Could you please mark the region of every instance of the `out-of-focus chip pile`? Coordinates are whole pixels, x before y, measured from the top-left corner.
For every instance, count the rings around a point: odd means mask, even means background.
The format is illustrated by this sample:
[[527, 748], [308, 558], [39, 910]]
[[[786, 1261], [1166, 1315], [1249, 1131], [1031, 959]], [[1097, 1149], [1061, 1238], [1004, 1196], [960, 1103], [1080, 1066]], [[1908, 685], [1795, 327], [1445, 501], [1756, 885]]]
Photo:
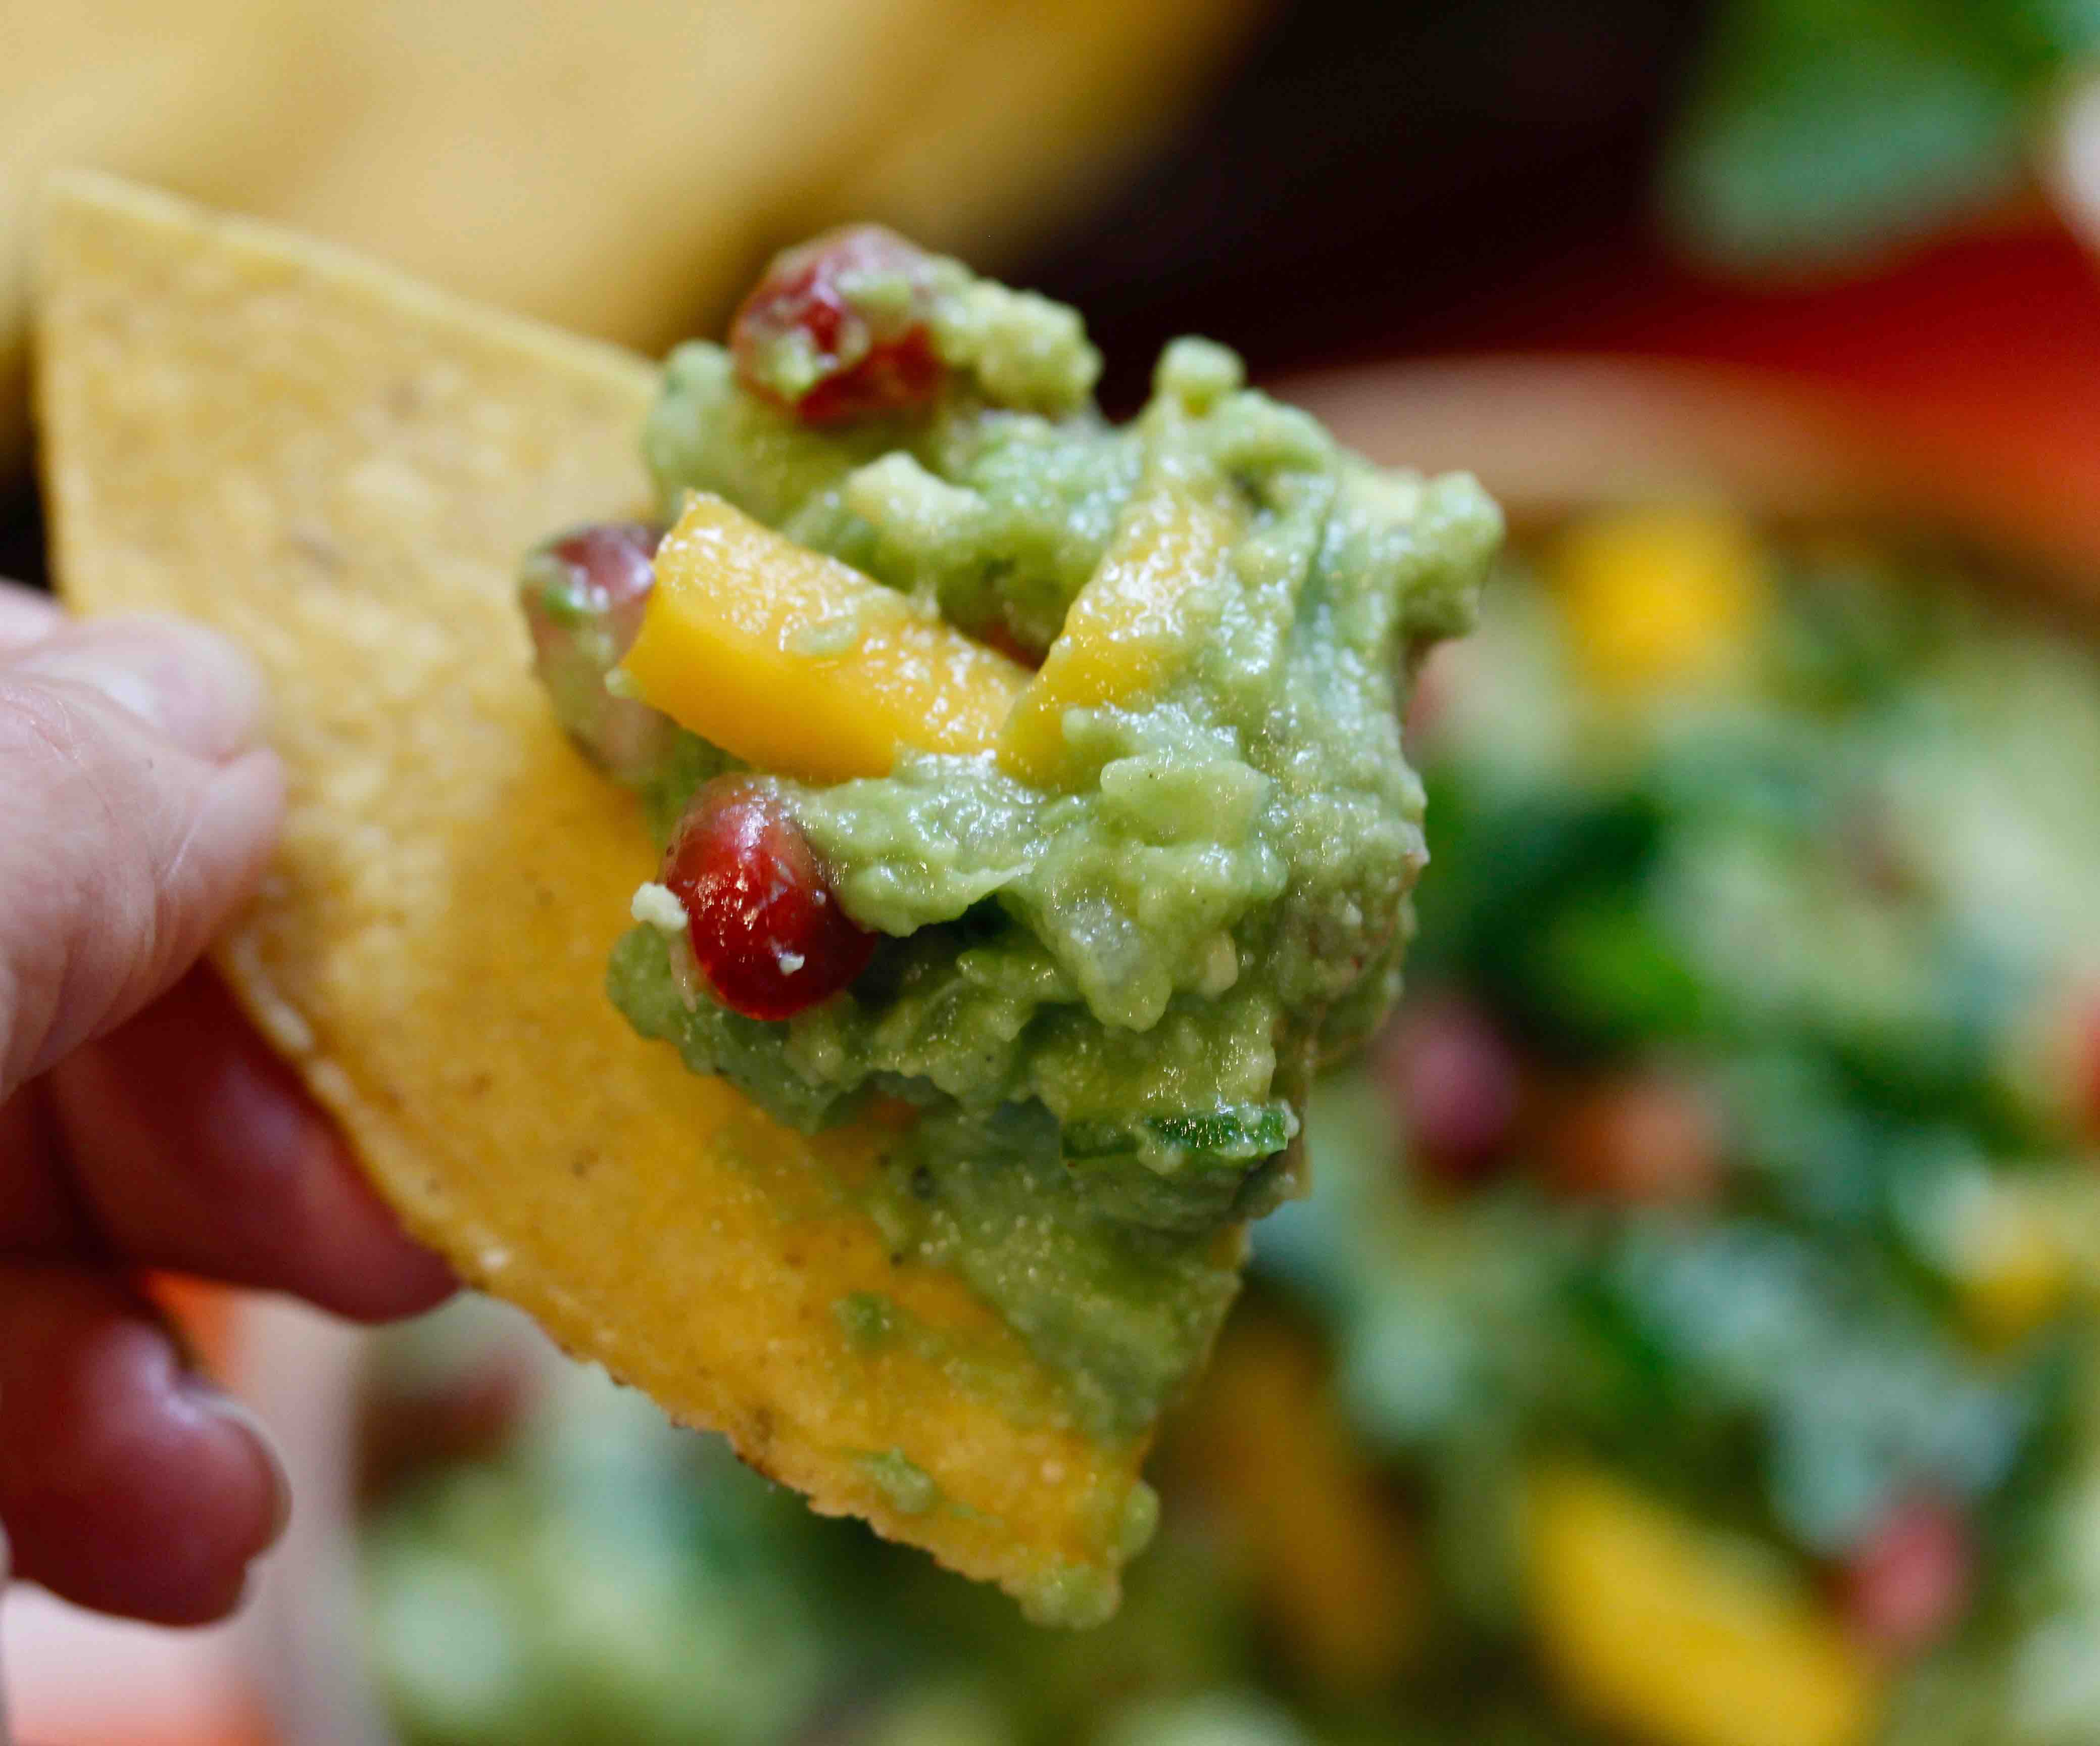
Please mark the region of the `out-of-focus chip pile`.
[[0, 470], [24, 458], [25, 306], [38, 186], [51, 170], [78, 165], [119, 171], [371, 252], [454, 291], [653, 351], [711, 324], [773, 248], [845, 216], [877, 218], [990, 265], [1074, 213], [1156, 142], [1223, 69], [1260, 9], [1255, 0], [377, 0], [351, 7], [311, 0], [117, 0], [109, 5], [9, 7], [0, 71]]

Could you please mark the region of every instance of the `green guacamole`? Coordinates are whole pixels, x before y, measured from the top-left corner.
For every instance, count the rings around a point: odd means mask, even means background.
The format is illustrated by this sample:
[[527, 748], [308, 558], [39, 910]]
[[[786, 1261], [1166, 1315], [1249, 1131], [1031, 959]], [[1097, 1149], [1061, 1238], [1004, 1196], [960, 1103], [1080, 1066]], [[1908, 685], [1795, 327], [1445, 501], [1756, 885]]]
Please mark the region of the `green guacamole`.
[[[845, 1521], [823, 1521], [601, 1378], [568, 1369], [494, 1456], [457, 1459], [454, 1414], [432, 1414], [429, 1453], [364, 1518], [367, 1620], [393, 1717], [413, 1746], [2091, 1746], [2100, 1739], [2100, 651], [2017, 604], [2028, 580], [1997, 562], [1885, 527], [1757, 529], [1709, 504], [1580, 515], [1504, 567], [1473, 637], [1436, 655], [1410, 726], [1438, 830], [1401, 1009], [1362, 1059], [1321, 1079], [1308, 1118], [1313, 1191], [1255, 1228], [1248, 1291], [1193, 1399], [1167, 1419], [1153, 1462], [1159, 1519], [1111, 1631], [1033, 1631], [1004, 1601]], [[1661, 1567], [1588, 1527], [1593, 1554], [1546, 1584], [1543, 1477], [1577, 1470], [1675, 1525]], [[408, 1359], [473, 1303], [391, 1337], [377, 1397], [483, 1400], [486, 1360], [461, 1354], [450, 1395]], [[854, 1294], [834, 1312], [856, 1345], [921, 1338], [882, 1296]], [[855, 1452], [909, 1504], [926, 1490], [880, 1448]]]
[[[1313, 419], [1245, 387], [1238, 358], [1207, 342], [1180, 341], [1160, 359], [1150, 403], [1127, 425], [1105, 421], [1090, 397], [1099, 362], [1074, 311], [915, 254], [841, 280], [876, 347], [856, 374], [827, 369], [809, 333], [783, 316], [730, 347], [694, 342], [674, 352], [642, 440], [665, 518], [704, 491], [1031, 663], [1050, 647], [1118, 534], [1163, 491], [1201, 489], [1230, 503], [1235, 537], [1216, 572], [1194, 578], [1142, 691], [1063, 716], [1064, 750], [1078, 776], [1052, 791], [1017, 779], [991, 757], [905, 752], [885, 776], [823, 786], [748, 773], [814, 852], [840, 910], [877, 941], [849, 986], [785, 1018], [748, 1016], [693, 982], [683, 914], [655, 887], [611, 958], [609, 994], [638, 1030], [805, 1131], [855, 1121], [878, 1099], [898, 1137], [861, 1193], [898, 1255], [957, 1272], [1065, 1378], [1079, 1422], [1107, 1440], [1141, 1433], [1200, 1360], [1236, 1288], [1239, 1225], [1295, 1191], [1305, 1091], [1316, 1068], [1356, 1048], [1395, 995], [1412, 887], [1425, 862], [1422, 787], [1402, 757], [1399, 723], [1414, 661], [1432, 641], [1467, 628], [1502, 530], [1497, 509], [1469, 477], [1427, 479], [1379, 469], [1339, 447]], [[620, 638], [543, 549], [525, 577], [551, 699], [576, 738], [640, 794], [666, 837], [695, 792], [735, 761], [604, 686]], [[825, 380], [853, 412], [808, 415]]]

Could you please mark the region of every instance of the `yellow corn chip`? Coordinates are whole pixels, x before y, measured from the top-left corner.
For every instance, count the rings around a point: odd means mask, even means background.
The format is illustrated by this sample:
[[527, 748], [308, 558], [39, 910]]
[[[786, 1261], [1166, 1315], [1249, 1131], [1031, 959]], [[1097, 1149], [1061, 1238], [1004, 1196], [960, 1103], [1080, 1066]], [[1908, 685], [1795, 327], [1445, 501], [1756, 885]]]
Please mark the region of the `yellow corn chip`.
[[[635, 1037], [603, 994], [604, 963], [654, 850], [628, 796], [576, 755], [532, 677], [513, 575], [523, 548], [562, 523], [636, 512], [646, 498], [637, 438], [655, 375], [640, 359], [447, 298], [342, 254], [101, 178], [75, 177], [54, 189], [40, 260], [38, 385], [48, 506], [62, 590], [83, 611], [174, 611], [210, 622], [249, 647], [269, 676], [292, 800], [280, 853], [256, 906], [217, 954], [240, 1000], [345, 1127], [365, 1166], [414, 1233], [445, 1252], [465, 1278], [527, 1308], [567, 1347], [648, 1391], [682, 1421], [725, 1432], [746, 1460], [810, 1497], [1068, 1618], [1112, 1606], [1127, 1523], [1143, 1518], [1137, 1447], [1097, 1447], [1072, 1426], [1057, 1381], [954, 1276], [891, 1260], [876, 1226], [824, 1185], [880, 1143], [872, 1132], [805, 1140]], [[841, 1304], [859, 1292], [883, 1293], [906, 1310], [914, 1338], [857, 1345]]]

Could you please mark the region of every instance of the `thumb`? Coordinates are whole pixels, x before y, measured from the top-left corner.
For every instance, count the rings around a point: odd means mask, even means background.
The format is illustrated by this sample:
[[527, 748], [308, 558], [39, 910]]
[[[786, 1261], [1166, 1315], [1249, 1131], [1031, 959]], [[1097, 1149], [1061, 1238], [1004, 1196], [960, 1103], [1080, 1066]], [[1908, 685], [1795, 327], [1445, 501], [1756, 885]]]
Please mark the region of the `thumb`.
[[0, 648], [0, 1102], [79, 1045], [134, 1013], [175, 981], [261, 873], [282, 811], [282, 772], [273, 754], [256, 746], [262, 692], [253, 668], [232, 646], [201, 628], [175, 621], [139, 619], [58, 625], [26, 645]]

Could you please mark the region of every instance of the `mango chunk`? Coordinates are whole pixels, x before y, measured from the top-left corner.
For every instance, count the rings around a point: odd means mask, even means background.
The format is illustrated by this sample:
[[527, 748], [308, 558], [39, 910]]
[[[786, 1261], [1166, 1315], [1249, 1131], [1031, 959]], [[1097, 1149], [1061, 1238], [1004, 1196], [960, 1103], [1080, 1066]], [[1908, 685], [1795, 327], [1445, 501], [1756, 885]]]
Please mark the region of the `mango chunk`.
[[838, 561], [799, 545], [712, 495], [695, 494], [657, 553], [655, 588], [623, 668], [643, 699], [694, 733], [761, 769], [821, 783], [888, 774], [901, 748], [968, 755], [988, 752], [1030, 677], [1026, 668], [914, 607], [907, 598]]
[[1238, 532], [1238, 519], [1227, 490], [1203, 490], [1170, 477], [1155, 478], [1134, 498], [1105, 556], [1069, 609], [1063, 628], [1004, 724], [998, 748], [1002, 765], [1018, 778], [1043, 787], [1064, 787], [1070, 778], [1063, 722], [1068, 710], [1139, 703], [1163, 680], [1184, 639], [1185, 598], [1191, 590], [1219, 575]]
[[1758, 546], [1748, 527], [1733, 514], [1693, 508], [1654, 508], [1624, 510], [1592, 517], [1573, 527], [1559, 545], [1553, 569], [1575, 651], [1587, 678], [1607, 695], [1636, 698], [1660, 689], [1709, 682], [1727, 671], [1758, 624], [1764, 603]]
[[1961, 1305], [1974, 1338], [1988, 1348], [2015, 1345], [2064, 1311], [2080, 1286], [2079, 1223], [2073, 1210], [2027, 1184], [1996, 1183], [1970, 1211], [1959, 1235], [1958, 1281]]
[[1340, 1694], [1376, 1693], [1397, 1678], [1421, 1644], [1426, 1614], [1423, 1576], [1404, 1523], [1335, 1404], [1320, 1349], [1294, 1329], [1255, 1312], [1229, 1325], [1208, 1379], [1185, 1413], [1176, 1449], [1176, 1475], [1217, 1510], [1250, 1559], [1267, 1618], [1284, 1651], [1323, 1691]]
[[1750, 1548], [1705, 1532], [1614, 1479], [1582, 1469], [1544, 1474], [1529, 1496], [1529, 1549], [1530, 1603], [1545, 1659], [1570, 1700], [1603, 1725], [1657, 1746], [1860, 1746], [1877, 1729], [1882, 1703], [1882, 1673], [1803, 1587]]

